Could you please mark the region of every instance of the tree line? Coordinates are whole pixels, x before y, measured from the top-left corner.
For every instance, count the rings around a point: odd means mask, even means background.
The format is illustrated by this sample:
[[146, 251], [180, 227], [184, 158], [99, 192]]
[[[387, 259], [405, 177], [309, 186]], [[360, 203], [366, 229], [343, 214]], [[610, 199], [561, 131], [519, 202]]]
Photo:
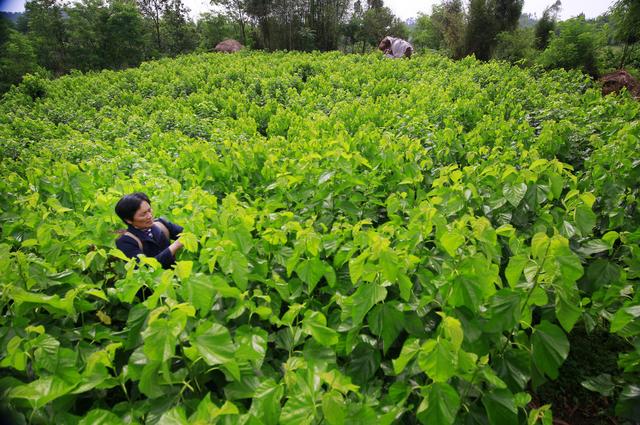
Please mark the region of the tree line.
[[193, 21], [182, 0], [84, 0], [67, 4], [59, 0], [29, 0], [16, 22], [0, 18], [0, 93], [19, 82], [25, 73], [39, 73], [57, 76], [74, 70], [122, 69], [138, 65], [143, 61], [198, 51], [208, 51], [225, 38], [235, 38], [252, 49], [319, 51], [337, 50], [352, 53], [364, 53], [375, 48], [382, 37], [390, 35], [409, 39], [418, 50], [431, 49], [457, 59], [473, 54], [480, 60], [501, 59], [524, 65], [538, 65], [548, 68], [577, 68], [594, 76], [604, 71], [628, 65], [640, 68], [639, 36], [640, 28], [640, 3], [636, 0], [618, 0], [610, 12], [594, 20], [586, 20], [583, 16], [561, 22], [557, 18], [561, 5], [560, 0], [550, 4], [538, 20], [522, 14], [523, 0], [443, 0], [432, 8], [431, 14], [421, 14], [411, 27], [397, 18], [382, 0], [211, 0], [212, 10]]
[[212, 12], [202, 14], [195, 22], [189, 16], [189, 11], [181, 0], [87, 0], [66, 4], [59, 0], [28, 0], [24, 11], [15, 22], [5, 18], [0, 20], [0, 93], [19, 82], [25, 73], [40, 73], [56, 76], [75, 70], [122, 69], [138, 65], [143, 61], [198, 51], [211, 51], [217, 43], [227, 38], [237, 39], [250, 48], [273, 50], [337, 50], [364, 52], [374, 48], [379, 40], [389, 33], [408, 38], [408, 28], [379, 0], [356, 1], [346, 0], [211, 0]]
[[433, 7], [431, 14], [420, 14], [412, 33], [412, 42], [420, 49], [429, 49], [439, 51], [456, 60], [471, 54], [482, 60], [499, 59], [525, 66], [537, 65], [549, 69], [557, 68], [578, 69], [594, 77], [619, 68], [628, 67], [637, 74], [640, 68], [640, 51], [638, 47], [640, 40], [640, 2], [636, 0], [618, 0], [607, 13], [589, 21], [582, 15], [559, 23], [558, 18], [562, 5], [560, 0], [548, 5], [538, 20], [521, 14], [524, 0], [471, 0], [466, 8], [461, 0], [444, 0]]

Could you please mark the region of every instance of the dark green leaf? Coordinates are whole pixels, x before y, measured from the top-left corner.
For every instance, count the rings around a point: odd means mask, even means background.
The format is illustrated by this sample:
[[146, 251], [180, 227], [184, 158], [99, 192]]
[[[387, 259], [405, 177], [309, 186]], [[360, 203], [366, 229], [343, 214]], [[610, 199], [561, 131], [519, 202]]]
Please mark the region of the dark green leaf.
[[164, 413], [160, 418], [156, 425], [189, 425], [185, 412], [183, 407], [177, 406]]
[[190, 341], [200, 354], [208, 365], [215, 365], [224, 364], [233, 360], [236, 349], [231, 339], [231, 337], [227, 328], [219, 324], [207, 321], [203, 321], [196, 329], [195, 334], [190, 337]]
[[249, 271], [247, 258], [239, 251], [234, 250], [221, 256], [219, 261], [223, 271], [227, 274], [231, 274], [233, 280], [240, 289], [244, 291], [247, 288]]
[[620, 279], [621, 271], [620, 267], [616, 264], [607, 260], [599, 258], [592, 262], [587, 269], [584, 277], [580, 282], [581, 289], [591, 293], [605, 286], [610, 285], [616, 282]]
[[163, 387], [164, 382], [160, 375], [161, 364], [157, 362], [145, 364], [140, 377], [139, 386], [140, 391], [146, 396], [151, 399], [159, 398], [165, 395], [165, 387]]
[[362, 283], [350, 298], [352, 301], [352, 309], [353, 325], [357, 326], [361, 324], [369, 310], [376, 304], [385, 300], [387, 293], [386, 288], [376, 283]]
[[424, 397], [423, 402], [418, 409], [418, 418], [422, 424], [427, 425], [435, 424], [450, 425], [454, 423], [456, 419], [457, 413], [460, 407], [460, 397], [453, 387], [445, 383], [439, 383], [437, 382], [421, 389]]
[[590, 256], [594, 254], [610, 250], [610, 245], [599, 239], [593, 239], [595, 240], [590, 240], [580, 246], [576, 251], [585, 256]]
[[589, 378], [581, 382], [581, 385], [591, 391], [597, 392], [604, 396], [608, 397], [612, 395], [615, 388], [615, 385], [612, 380], [611, 375], [607, 374], [601, 374], [595, 377]]
[[373, 377], [380, 366], [380, 352], [370, 345], [365, 343], [359, 343], [349, 357], [346, 367], [346, 372], [352, 379], [355, 384], [364, 388], [371, 383], [370, 380]]
[[250, 412], [264, 423], [264, 425], [277, 425], [281, 411], [281, 402], [284, 392], [284, 388], [282, 384], [278, 384], [272, 379], [267, 379], [257, 387], [253, 396]]
[[308, 287], [308, 292], [311, 293], [325, 273], [326, 271], [326, 267], [322, 260], [316, 257], [312, 258], [313, 259], [304, 260], [297, 265], [295, 271], [303, 282], [307, 283]]
[[482, 397], [482, 402], [485, 407], [489, 421], [489, 423], [499, 425], [509, 425], [517, 423], [517, 409], [515, 405], [515, 401], [512, 393], [506, 389], [496, 389]]
[[543, 321], [535, 327], [532, 337], [532, 359], [535, 365], [544, 373], [553, 379], [558, 378], [558, 370], [568, 355], [569, 351], [569, 343], [563, 330], [547, 321]]
[[520, 293], [509, 289], [502, 289], [495, 294], [489, 301], [487, 312], [489, 316], [489, 319], [484, 326], [486, 332], [496, 333], [512, 329], [518, 323], [520, 310], [520, 302], [521, 300]]
[[235, 354], [235, 358], [240, 361], [247, 360], [257, 362], [258, 365], [261, 365], [267, 350], [268, 333], [263, 329], [259, 328], [252, 328], [245, 324], [236, 330], [234, 338], [237, 346], [237, 350]]
[[27, 384], [11, 389], [8, 394], [9, 398], [13, 398], [26, 399], [35, 409], [39, 409], [48, 403], [72, 391], [75, 385], [70, 384], [55, 376], [48, 376], [36, 380]]
[[617, 415], [627, 418], [633, 421], [640, 417], [640, 385], [634, 384], [628, 384], [623, 389], [619, 397], [615, 410]]
[[384, 279], [393, 283], [397, 280], [399, 271], [399, 262], [397, 254], [391, 249], [385, 249], [380, 253], [379, 258], [379, 262], [382, 272], [383, 277]]
[[584, 204], [577, 207], [575, 211], [575, 223], [583, 236], [587, 236], [591, 234], [596, 223], [596, 216], [593, 212], [591, 208]]
[[285, 425], [311, 424], [314, 422], [316, 413], [315, 400], [303, 392], [292, 393], [282, 409], [279, 422], [280, 424]]
[[377, 336], [382, 337], [383, 341], [383, 353], [385, 354], [398, 336], [404, 327], [404, 314], [398, 310], [397, 302], [391, 302], [377, 305], [368, 313], [368, 323], [372, 333]]
[[582, 314], [582, 309], [580, 306], [580, 298], [578, 290], [574, 282], [564, 287], [560, 287], [556, 288], [556, 317], [566, 332], [570, 332], [573, 327]]

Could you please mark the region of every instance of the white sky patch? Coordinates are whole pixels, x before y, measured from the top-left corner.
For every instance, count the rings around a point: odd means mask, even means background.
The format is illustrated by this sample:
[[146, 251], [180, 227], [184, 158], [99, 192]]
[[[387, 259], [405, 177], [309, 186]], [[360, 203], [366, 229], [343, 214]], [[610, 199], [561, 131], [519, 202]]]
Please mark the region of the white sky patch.
[[[563, 20], [576, 16], [583, 12], [587, 18], [594, 18], [606, 12], [616, 0], [562, 0], [562, 6], [559, 17]], [[416, 17], [419, 12], [430, 14], [433, 5], [441, 3], [441, 0], [388, 0], [384, 2], [393, 12], [397, 16], [404, 20], [412, 17]], [[544, 9], [553, 3], [556, 0], [525, 0], [523, 9], [523, 13], [533, 14], [540, 18]], [[202, 13], [212, 11], [214, 7], [206, 0], [183, 0], [184, 4], [191, 10], [191, 17], [196, 18]], [[14, 12], [23, 11], [25, 0], [0, 0], [0, 11], [7, 11]]]
[[[578, 15], [583, 12], [587, 18], [594, 18], [606, 12], [614, 2], [614, 0], [592, 0], [588, 1], [580, 0], [562, 0], [562, 6], [560, 14], [560, 19], [567, 19]], [[396, 15], [405, 20], [411, 17], [415, 17], [420, 12], [427, 14], [431, 14], [433, 4], [440, 4], [441, 0], [388, 0], [384, 2]], [[538, 18], [541, 16], [544, 9], [554, 3], [555, 0], [525, 0], [523, 9], [523, 13], [535, 14]]]

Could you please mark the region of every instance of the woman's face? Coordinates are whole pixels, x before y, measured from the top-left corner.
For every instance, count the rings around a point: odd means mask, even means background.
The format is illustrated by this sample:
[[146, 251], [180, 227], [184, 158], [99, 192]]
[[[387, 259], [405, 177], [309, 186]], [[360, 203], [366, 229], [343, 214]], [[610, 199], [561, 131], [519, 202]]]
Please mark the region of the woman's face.
[[146, 229], [152, 227], [153, 223], [153, 218], [152, 209], [149, 203], [143, 200], [135, 214], [130, 222], [134, 227], [141, 229]]

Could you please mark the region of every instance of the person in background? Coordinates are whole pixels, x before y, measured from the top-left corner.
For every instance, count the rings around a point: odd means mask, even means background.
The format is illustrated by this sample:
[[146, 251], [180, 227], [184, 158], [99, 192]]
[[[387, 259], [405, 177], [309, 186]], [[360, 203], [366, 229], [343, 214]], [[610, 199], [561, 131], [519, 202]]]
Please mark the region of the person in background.
[[384, 52], [385, 57], [394, 58], [404, 58], [402, 57], [410, 58], [413, 52], [413, 46], [408, 42], [403, 39], [387, 36], [382, 39], [378, 46], [380, 50]]
[[115, 213], [129, 226], [125, 231], [120, 231], [121, 235], [116, 241], [116, 245], [128, 258], [135, 258], [141, 254], [156, 258], [165, 270], [175, 263], [175, 255], [183, 246], [178, 237], [184, 228], [161, 218], [154, 221], [150, 198], [142, 192], [136, 192], [122, 197], [115, 206]]

